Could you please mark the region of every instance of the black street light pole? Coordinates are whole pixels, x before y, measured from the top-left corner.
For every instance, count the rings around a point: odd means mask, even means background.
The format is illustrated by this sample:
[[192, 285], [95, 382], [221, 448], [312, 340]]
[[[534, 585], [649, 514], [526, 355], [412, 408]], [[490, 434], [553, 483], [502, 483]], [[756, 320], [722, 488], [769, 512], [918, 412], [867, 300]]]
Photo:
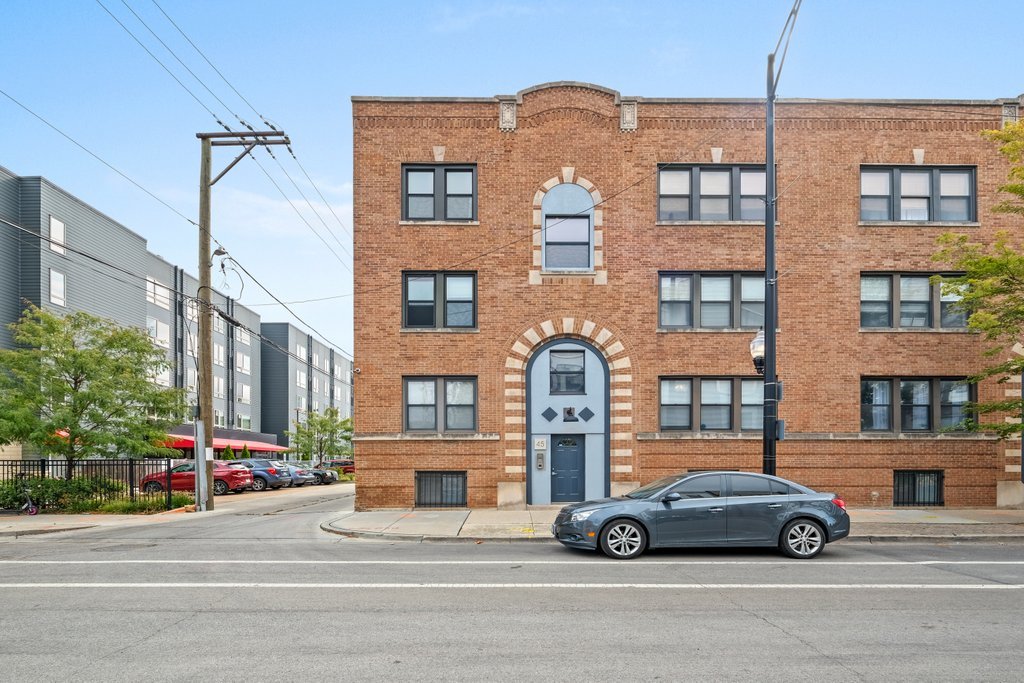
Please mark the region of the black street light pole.
[[[777, 318], [777, 275], [775, 245], [776, 212], [777, 200], [775, 152], [775, 103], [777, 87], [798, 11], [802, 0], [795, 0], [775, 50], [768, 56], [767, 69], [766, 128], [765, 267], [765, 316], [763, 332], [763, 364], [764, 386], [763, 421], [763, 473], [772, 475], [776, 474], [776, 446], [779, 438], [778, 427], [778, 405], [780, 394], [776, 368], [777, 359], [776, 346]], [[777, 71], [775, 67], [775, 58], [785, 38], [785, 44]], [[754, 354], [754, 342], [750, 348]], [[760, 365], [755, 359], [755, 366]]]

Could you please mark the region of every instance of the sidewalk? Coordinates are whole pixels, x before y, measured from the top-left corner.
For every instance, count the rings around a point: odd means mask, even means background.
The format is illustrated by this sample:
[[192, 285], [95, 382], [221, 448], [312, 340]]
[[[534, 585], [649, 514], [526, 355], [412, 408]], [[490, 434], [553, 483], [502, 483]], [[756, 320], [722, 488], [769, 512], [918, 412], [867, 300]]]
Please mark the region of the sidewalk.
[[[496, 542], [541, 541], [554, 542], [549, 529], [560, 507], [539, 507], [526, 510], [467, 509], [453, 510], [407, 510], [354, 512], [321, 525], [322, 530], [346, 536], [384, 540], [427, 541], [485, 541]], [[958, 509], [851, 509], [852, 528], [849, 540], [859, 542], [917, 541], [922, 542], [1024, 542], [1024, 510]]]
[[34, 516], [7, 514], [0, 516], [0, 537], [16, 537], [86, 529], [98, 527], [119, 527], [164, 522], [180, 518], [181, 512], [174, 510], [148, 515], [89, 514], [48, 514], [44, 513]]

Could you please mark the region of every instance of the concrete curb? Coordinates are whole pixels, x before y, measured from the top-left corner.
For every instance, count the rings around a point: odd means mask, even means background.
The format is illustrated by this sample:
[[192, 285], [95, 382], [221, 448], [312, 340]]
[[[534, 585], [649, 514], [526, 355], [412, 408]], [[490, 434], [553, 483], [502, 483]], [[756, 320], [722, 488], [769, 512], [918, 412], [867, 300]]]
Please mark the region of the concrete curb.
[[91, 524], [93, 525], [87, 525], [71, 527], [34, 529], [6, 531], [0, 531], [0, 537], [16, 537], [32, 535], [40, 535], [45, 534], [80, 530], [94, 528], [100, 525]]
[[[447, 536], [374, 532], [333, 527], [331, 522], [326, 522], [319, 525], [322, 531], [346, 537], [374, 540], [422, 543], [445, 542], [456, 543], [556, 543], [556, 538], [548, 536], [513, 537]], [[1024, 534], [978, 534], [946, 535], [874, 534], [862, 536], [851, 536], [839, 542], [862, 543], [1010, 543], [1024, 543]]]

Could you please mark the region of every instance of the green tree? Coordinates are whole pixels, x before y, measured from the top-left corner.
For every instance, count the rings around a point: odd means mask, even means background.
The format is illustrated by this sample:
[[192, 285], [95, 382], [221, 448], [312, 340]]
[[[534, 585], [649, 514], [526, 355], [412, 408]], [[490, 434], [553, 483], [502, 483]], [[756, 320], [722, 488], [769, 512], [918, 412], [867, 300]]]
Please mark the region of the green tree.
[[243, 444], [242, 450], [240, 454], [241, 459], [250, 459], [251, 455], [249, 450], [247, 444]]
[[287, 432], [291, 446], [289, 452], [296, 453], [303, 459], [319, 462], [330, 455], [347, 455], [351, 453], [351, 443], [353, 426], [350, 418], [341, 418], [338, 409], [332, 407], [326, 409], [324, 413], [310, 412], [305, 422], [293, 422], [294, 431]]
[[[1003, 384], [1012, 376], [1020, 376], [1024, 370], [1024, 350], [1019, 345], [1024, 343], [1024, 250], [1021, 243], [1012, 241], [1008, 232], [998, 232], [991, 244], [973, 243], [967, 235], [948, 233], [939, 238], [940, 249], [934, 258], [964, 275], [942, 278], [943, 294], [955, 294], [962, 297], [958, 305], [968, 316], [968, 327], [982, 334], [990, 344], [986, 352], [989, 357], [999, 359], [968, 380], [974, 383], [993, 377]], [[1024, 120], [997, 131], [984, 131], [983, 136], [1000, 143], [999, 150], [1010, 162], [1009, 182], [999, 189], [1010, 196], [995, 206], [994, 211], [1024, 216]], [[968, 428], [995, 433], [1003, 439], [1023, 431], [1024, 424], [1004, 422], [1000, 415], [1019, 415], [1024, 408], [1023, 400], [1011, 398], [975, 404], [974, 408], [979, 415], [996, 415], [996, 420], [983, 423], [969, 423]]]
[[226, 460], [234, 460], [235, 458], [234, 452], [231, 446], [227, 445], [222, 452], [221, 459]]
[[72, 479], [75, 462], [84, 458], [101, 457], [172, 455], [177, 451], [166, 447], [168, 429], [179, 422], [185, 411], [182, 390], [157, 386], [152, 378], [169, 367], [163, 350], [157, 350], [141, 330], [120, 327], [113, 323], [82, 312], [61, 316], [29, 305], [17, 323], [10, 325], [17, 348], [0, 351], [0, 445], [20, 442], [35, 447], [42, 455], [62, 457], [68, 461], [67, 478]]

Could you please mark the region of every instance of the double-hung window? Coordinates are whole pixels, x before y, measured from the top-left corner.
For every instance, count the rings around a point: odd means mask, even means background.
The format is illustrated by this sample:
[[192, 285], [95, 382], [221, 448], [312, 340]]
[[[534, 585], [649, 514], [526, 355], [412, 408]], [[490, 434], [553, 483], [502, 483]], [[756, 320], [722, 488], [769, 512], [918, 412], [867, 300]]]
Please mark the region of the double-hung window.
[[[761, 430], [763, 423], [763, 380], [751, 378], [683, 378], [674, 377], [660, 379], [660, 430], [665, 431], [690, 430], [732, 432]], [[734, 419], [738, 412], [740, 420]]]
[[62, 254], [66, 253], [65, 247], [66, 241], [66, 228], [64, 223], [51, 215], [50, 218], [50, 241], [49, 246], [52, 251]]
[[64, 273], [50, 269], [49, 274], [49, 299], [51, 303], [62, 307], [66, 307], [66, 277]]
[[668, 166], [659, 170], [658, 189], [658, 221], [763, 221], [765, 216], [766, 174], [763, 166], [744, 166], [714, 165], [710, 166]]
[[549, 270], [588, 270], [592, 268], [591, 253], [591, 218], [587, 216], [568, 216], [546, 215], [544, 229], [544, 269]]
[[861, 221], [966, 222], [976, 220], [975, 170], [970, 168], [926, 167], [922, 166], [902, 167], [886, 167], [866, 166], [861, 168]]
[[250, 355], [242, 352], [236, 352], [236, 370], [241, 373], [246, 374], [250, 374], [251, 370], [251, 359]]
[[403, 273], [403, 328], [474, 328], [476, 324], [476, 273], [459, 273], [428, 272], [424, 273]]
[[168, 310], [170, 309], [170, 289], [153, 278], [147, 276], [146, 291], [146, 298], [148, 302]]
[[404, 381], [404, 427], [405, 431], [434, 432], [470, 432], [476, 430], [476, 412], [477, 400], [476, 379], [465, 377], [406, 377]]
[[[960, 429], [971, 416], [967, 405], [973, 400], [974, 386], [965, 382], [962, 378], [932, 378], [905, 377], [901, 378], [862, 378], [861, 383], [861, 431], [908, 433]], [[895, 419], [896, 401], [898, 397], [899, 417]]]
[[941, 282], [932, 284], [932, 275], [916, 273], [890, 274], [863, 273], [861, 277], [860, 328], [885, 329], [964, 329], [966, 325], [966, 314], [959, 305], [962, 295], [961, 290], [947, 284], [944, 288]]
[[666, 329], [756, 329], [764, 324], [765, 291], [763, 275], [751, 273], [681, 273], [667, 272], [659, 274], [659, 328]]
[[408, 165], [403, 167], [403, 219], [411, 221], [473, 221], [477, 215], [476, 167], [471, 165]]

